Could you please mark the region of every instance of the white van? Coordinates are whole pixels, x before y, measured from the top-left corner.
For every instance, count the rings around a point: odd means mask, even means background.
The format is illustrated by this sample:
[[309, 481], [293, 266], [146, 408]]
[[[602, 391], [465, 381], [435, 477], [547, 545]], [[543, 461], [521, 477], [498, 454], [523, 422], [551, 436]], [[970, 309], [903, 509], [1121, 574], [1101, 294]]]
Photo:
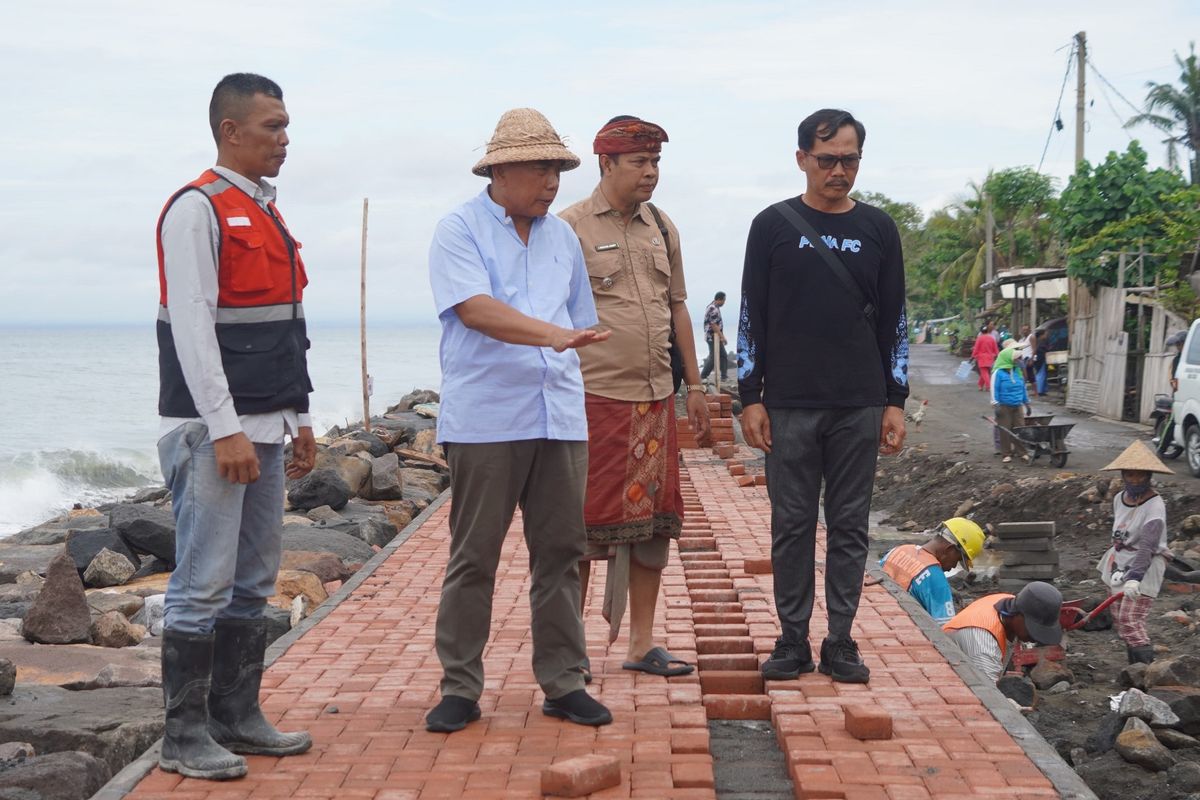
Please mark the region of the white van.
[[1194, 320], [1191, 325], [1186, 338], [1176, 375], [1178, 386], [1174, 396], [1173, 409], [1175, 442], [1184, 448], [1190, 471], [1195, 477], [1200, 477], [1200, 320]]

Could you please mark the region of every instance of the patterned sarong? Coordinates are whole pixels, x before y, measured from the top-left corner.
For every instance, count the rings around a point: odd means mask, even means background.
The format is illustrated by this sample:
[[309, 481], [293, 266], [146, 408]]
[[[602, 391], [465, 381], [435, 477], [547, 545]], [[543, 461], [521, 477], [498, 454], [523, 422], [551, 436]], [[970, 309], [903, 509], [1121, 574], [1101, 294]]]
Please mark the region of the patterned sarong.
[[679, 452], [675, 425], [674, 396], [652, 402], [621, 401], [586, 394], [586, 411], [589, 429], [589, 461], [585, 515], [589, 543], [615, 545], [645, 541], [654, 536], [677, 538], [681, 532], [683, 503], [679, 482]]

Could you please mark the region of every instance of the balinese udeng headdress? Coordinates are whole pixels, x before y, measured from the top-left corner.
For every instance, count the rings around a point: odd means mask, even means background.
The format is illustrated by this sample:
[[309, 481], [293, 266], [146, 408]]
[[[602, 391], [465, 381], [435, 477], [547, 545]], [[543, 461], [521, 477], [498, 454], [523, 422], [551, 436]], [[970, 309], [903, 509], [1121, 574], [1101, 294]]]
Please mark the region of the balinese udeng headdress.
[[593, 154], [616, 154], [638, 152], [660, 152], [663, 142], [669, 141], [667, 134], [663, 128], [655, 124], [636, 118], [618, 120], [607, 124], [596, 134], [593, 144]]

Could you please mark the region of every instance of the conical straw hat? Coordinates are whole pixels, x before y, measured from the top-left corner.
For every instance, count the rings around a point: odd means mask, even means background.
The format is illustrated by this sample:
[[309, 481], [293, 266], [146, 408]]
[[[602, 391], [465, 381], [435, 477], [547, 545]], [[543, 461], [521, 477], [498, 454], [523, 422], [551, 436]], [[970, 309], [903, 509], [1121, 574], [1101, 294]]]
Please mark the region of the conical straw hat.
[[562, 161], [562, 170], [566, 171], [580, 166], [580, 159], [566, 147], [562, 140], [544, 115], [532, 108], [519, 108], [507, 111], [501, 116], [492, 138], [487, 145], [486, 155], [473, 167], [472, 172], [479, 177], [488, 177], [491, 165], [536, 161]]
[[1113, 461], [1103, 469], [1104, 471], [1123, 470], [1137, 470], [1170, 474], [1174, 474], [1150, 449], [1145, 443], [1139, 440], [1135, 440]]

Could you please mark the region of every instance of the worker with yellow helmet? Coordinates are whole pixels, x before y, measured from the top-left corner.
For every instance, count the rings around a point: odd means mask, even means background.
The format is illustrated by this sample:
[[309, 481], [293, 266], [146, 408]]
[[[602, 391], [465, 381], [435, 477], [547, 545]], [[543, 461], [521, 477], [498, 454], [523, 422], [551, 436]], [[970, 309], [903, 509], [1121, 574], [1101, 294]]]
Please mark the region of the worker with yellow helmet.
[[967, 569], [971, 569], [972, 561], [983, 549], [985, 536], [978, 524], [966, 518], [956, 517], [942, 523], [931, 538], [922, 545], [900, 545], [888, 551], [880, 561], [884, 573], [912, 595], [938, 623], [948, 622], [956, 613], [950, 588], [945, 573], [961, 564]]

